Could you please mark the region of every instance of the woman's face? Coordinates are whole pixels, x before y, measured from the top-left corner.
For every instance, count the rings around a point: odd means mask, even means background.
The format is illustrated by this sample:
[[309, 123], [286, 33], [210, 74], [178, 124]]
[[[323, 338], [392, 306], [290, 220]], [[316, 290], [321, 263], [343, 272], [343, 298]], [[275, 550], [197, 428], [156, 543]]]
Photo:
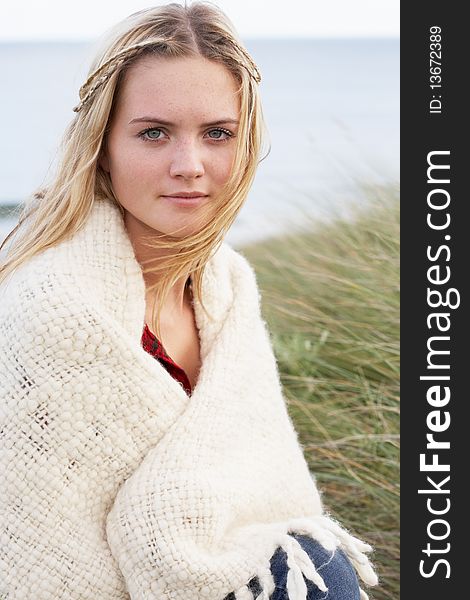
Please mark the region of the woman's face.
[[[201, 57], [179, 58], [144, 57], [131, 67], [124, 78], [110, 126], [105, 150], [100, 160], [101, 166], [109, 173], [115, 195], [125, 210], [125, 223], [131, 239], [137, 239], [139, 235], [157, 232], [170, 234], [182, 227], [176, 234], [180, 237], [196, 232], [196, 217], [202, 206], [211, 204], [230, 176], [235, 153], [239, 116], [239, 104], [236, 81], [224, 66]], [[192, 200], [177, 198], [178, 194], [197, 192], [203, 196]]]

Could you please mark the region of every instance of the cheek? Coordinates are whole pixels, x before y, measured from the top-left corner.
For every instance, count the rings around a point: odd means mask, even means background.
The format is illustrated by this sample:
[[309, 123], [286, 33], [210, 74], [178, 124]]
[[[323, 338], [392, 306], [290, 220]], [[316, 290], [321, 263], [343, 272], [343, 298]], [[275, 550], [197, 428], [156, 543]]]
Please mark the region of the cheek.
[[110, 172], [112, 180], [117, 184], [139, 186], [155, 172], [156, 166], [155, 161], [149, 160], [148, 154], [129, 149], [124, 149], [116, 148], [110, 154]]
[[221, 153], [214, 159], [213, 164], [213, 172], [215, 178], [219, 184], [224, 184], [229, 178], [232, 172], [233, 164], [235, 156], [234, 150], [228, 148], [227, 152]]

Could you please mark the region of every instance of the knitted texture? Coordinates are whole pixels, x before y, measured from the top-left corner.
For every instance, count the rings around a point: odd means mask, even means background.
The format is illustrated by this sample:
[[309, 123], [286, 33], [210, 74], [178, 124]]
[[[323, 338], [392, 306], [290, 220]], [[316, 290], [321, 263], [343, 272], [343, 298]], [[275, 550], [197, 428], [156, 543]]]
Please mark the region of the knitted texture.
[[244, 257], [223, 243], [210, 260], [203, 275], [203, 298], [211, 319], [196, 300], [193, 305], [200, 338], [202, 367], [191, 397], [140, 344], [145, 314], [145, 284], [118, 208], [110, 200], [96, 200], [85, 226], [71, 238], [29, 260], [1, 286], [0, 347], [2, 358], [0, 389], [0, 598], [51, 600], [192, 599], [220, 600], [233, 591], [237, 600], [255, 598], [246, 584], [257, 575], [263, 591], [256, 598], [267, 600], [274, 589], [269, 560], [279, 545], [288, 553], [288, 595], [291, 600], [306, 599], [305, 576], [325, 590], [324, 582], [310, 559], [289, 532], [311, 535], [327, 549], [342, 547], [368, 585], [378, 581], [365, 554], [371, 548], [349, 534], [323, 512], [320, 497], [286, 408], [269, 334], [260, 312], [260, 300], [254, 272]]

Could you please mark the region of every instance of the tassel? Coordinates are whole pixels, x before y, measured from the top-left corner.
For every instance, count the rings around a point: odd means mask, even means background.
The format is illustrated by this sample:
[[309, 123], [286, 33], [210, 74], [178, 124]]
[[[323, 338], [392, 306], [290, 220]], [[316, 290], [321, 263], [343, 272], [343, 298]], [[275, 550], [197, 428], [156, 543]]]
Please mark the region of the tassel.
[[322, 520], [322, 517], [318, 517], [313, 519], [298, 521], [290, 528], [291, 532], [308, 535], [318, 542], [328, 551], [334, 551], [338, 545], [338, 538], [330, 529], [326, 527]]
[[339, 544], [345, 551], [352, 563], [355, 567], [363, 581], [369, 585], [377, 585], [378, 578], [364, 552], [372, 551], [372, 547], [351, 535], [330, 518], [324, 518], [324, 522], [326, 527], [337, 536]]
[[329, 591], [323, 579], [316, 569], [309, 555], [295, 538], [292, 538], [293, 554], [295, 561], [300, 568], [304, 576], [315, 584], [321, 591], [325, 592]]
[[257, 575], [259, 582], [262, 589], [261, 593], [257, 596], [256, 600], [269, 600], [270, 597], [275, 590], [275, 582], [272, 574], [269, 568], [265, 573]]
[[[295, 523], [291, 522], [288, 532], [279, 544], [287, 556], [287, 596], [289, 600], [307, 600], [308, 590], [304, 577], [312, 582], [324, 593], [328, 592], [328, 588], [308, 554], [291, 534], [295, 531], [300, 534], [308, 534], [328, 551], [333, 552], [339, 547], [344, 550], [353, 565], [364, 582], [370, 585], [378, 584], [378, 578], [371, 565], [368, 558], [364, 553], [372, 551], [372, 547], [351, 535], [333, 520], [325, 515], [314, 519], [299, 520]], [[268, 600], [275, 589], [275, 583], [272, 574], [269, 570], [257, 575], [262, 591], [254, 599], [254, 595], [248, 587], [244, 586], [235, 593], [236, 600]], [[360, 589], [360, 600], [368, 600], [368, 596], [364, 590]]]
[[289, 564], [289, 560], [288, 562], [289, 569], [287, 579], [287, 588], [288, 598], [291, 600], [306, 600], [307, 596], [307, 587], [301, 571], [299, 567], [294, 563]]
[[324, 592], [328, 591], [324, 581], [315, 568], [314, 564], [295, 538], [288, 536], [281, 546], [287, 555], [287, 565], [289, 569], [287, 577], [287, 590], [289, 600], [306, 600], [308, 591], [304, 576], [316, 584], [319, 589]]
[[246, 585], [241, 588], [235, 592], [235, 599], [238, 600], [254, 600], [254, 597], [252, 591]]
[[[275, 582], [272, 574], [269, 568], [262, 573], [258, 574], [258, 581], [262, 591], [257, 595], [255, 600], [269, 600], [272, 594], [275, 590]], [[254, 594], [247, 585], [234, 592], [235, 600], [254, 600]]]
[[337, 547], [343, 549], [363, 581], [369, 585], [377, 585], [378, 579], [368, 558], [364, 553], [372, 551], [372, 547], [353, 536], [331, 518], [325, 515], [313, 518], [304, 519], [291, 523], [290, 532], [295, 531], [302, 534], [306, 533], [318, 542], [327, 550], [333, 550]]

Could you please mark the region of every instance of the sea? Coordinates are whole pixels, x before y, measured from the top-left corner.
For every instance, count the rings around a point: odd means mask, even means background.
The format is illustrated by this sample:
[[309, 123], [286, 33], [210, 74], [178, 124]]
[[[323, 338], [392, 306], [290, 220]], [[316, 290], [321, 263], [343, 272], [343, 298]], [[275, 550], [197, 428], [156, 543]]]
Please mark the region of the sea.
[[[247, 199], [226, 238], [234, 247], [299, 228], [310, 227], [341, 215], [347, 217], [352, 206], [366, 202], [369, 186], [397, 185], [399, 177], [399, 39], [251, 39], [243, 40], [263, 75], [260, 90], [264, 115], [269, 133], [269, 154], [260, 162], [256, 177]], [[16, 223], [5, 208], [20, 204], [53, 173], [59, 144], [66, 126], [74, 115], [72, 108], [78, 103], [78, 90], [84, 80], [97, 46], [95, 41], [68, 43], [62, 42], [0, 43], [0, 71], [2, 75], [2, 91], [0, 100], [0, 241]]]

